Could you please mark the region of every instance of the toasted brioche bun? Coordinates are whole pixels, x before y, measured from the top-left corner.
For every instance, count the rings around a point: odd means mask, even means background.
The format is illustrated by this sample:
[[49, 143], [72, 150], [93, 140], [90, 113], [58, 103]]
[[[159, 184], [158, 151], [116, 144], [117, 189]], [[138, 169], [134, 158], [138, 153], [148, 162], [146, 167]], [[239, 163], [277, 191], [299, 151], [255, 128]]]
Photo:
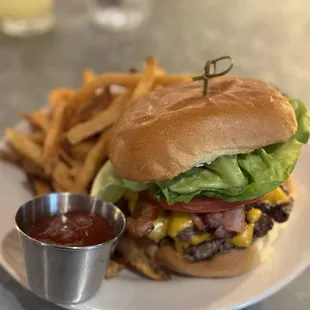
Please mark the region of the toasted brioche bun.
[[218, 157], [225, 155], [247, 153], [255, 149], [287, 140], [294, 134], [297, 128], [297, 124], [294, 112], [287, 99], [279, 91], [262, 81], [249, 78], [229, 77], [220, 77], [209, 81], [208, 96], [202, 96], [202, 82], [198, 81], [172, 85], [155, 91], [133, 103], [124, 114], [115, 127], [109, 150], [109, 157], [117, 173], [125, 179], [148, 182], [171, 179], [175, 176], [199, 164], [211, 162]]
[[267, 259], [272, 255], [273, 250], [272, 246], [278, 235], [280, 230], [286, 224], [276, 224], [275, 222], [273, 229], [264, 237], [257, 239], [253, 245], [245, 249], [233, 249], [215, 256], [211, 259], [198, 262], [192, 263], [183, 258], [182, 254], [178, 253], [172, 246], [166, 245], [159, 248], [156, 255], [156, 260], [166, 268], [176, 273], [196, 277], [208, 277], [217, 278], [238, 276], [249, 272]]

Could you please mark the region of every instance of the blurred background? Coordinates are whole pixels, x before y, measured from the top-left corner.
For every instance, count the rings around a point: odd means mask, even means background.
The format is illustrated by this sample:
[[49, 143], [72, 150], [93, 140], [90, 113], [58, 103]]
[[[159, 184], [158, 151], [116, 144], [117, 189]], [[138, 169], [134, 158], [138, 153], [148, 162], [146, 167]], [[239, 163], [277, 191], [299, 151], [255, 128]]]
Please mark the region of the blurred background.
[[[98, 73], [109, 71], [126, 71], [131, 67], [140, 67], [144, 58], [149, 55], [157, 56], [160, 64], [170, 73], [194, 73], [201, 72], [206, 61], [223, 55], [229, 55], [234, 58], [235, 64], [232, 74], [260, 78], [278, 87], [291, 96], [300, 98], [310, 103], [310, 71], [310, 3], [306, 0], [293, 1], [289, 0], [260, 1], [254, 0], [194, 0], [190, 1], [180, 0], [29, 0], [0, 0], [1, 33], [0, 38], [0, 128], [14, 124], [18, 119], [16, 111], [20, 109], [29, 112], [47, 103], [48, 92], [56, 87], [79, 87], [81, 83], [81, 73], [86, 66]], [[309, 271], [285, 290], [252, 309], [309, 309], [310, 305]], [[1, 309], [57, 309], [40, 301], [18, 286], [14, 282], [5, 272], [0, 271], [0, 299]]]

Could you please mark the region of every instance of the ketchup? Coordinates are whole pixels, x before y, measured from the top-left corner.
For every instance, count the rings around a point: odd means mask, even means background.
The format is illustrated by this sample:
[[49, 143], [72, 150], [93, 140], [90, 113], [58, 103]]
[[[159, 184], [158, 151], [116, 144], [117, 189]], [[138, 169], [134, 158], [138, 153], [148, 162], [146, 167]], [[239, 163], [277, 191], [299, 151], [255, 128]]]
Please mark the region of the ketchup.
[[79, 247], [100, 244], [112, 239], [114, 237], [112, 228], [104, 217], [98, 214], [92, 213], [85, 211], [72, 211], [62, 215], [50, 216], [42, 218], [31, 227], [27, 233], [31, 237], [37, 240], [47, 243], [68, 246], [75, 246]]

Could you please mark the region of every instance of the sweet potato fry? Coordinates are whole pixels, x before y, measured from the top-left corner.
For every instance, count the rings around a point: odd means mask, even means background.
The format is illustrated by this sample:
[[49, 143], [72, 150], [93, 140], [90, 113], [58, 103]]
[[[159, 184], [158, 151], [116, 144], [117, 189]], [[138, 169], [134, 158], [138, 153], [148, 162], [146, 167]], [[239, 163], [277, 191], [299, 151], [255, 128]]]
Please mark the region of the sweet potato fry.
[[88, 122], [81, 123], [74, 127], [68, 132], [67, 132], [66, 136], [71, 145], [75, 145], [84, 140], [94, 135], [103, 131], [104, 129], [109, 127], [115, 123], [119, 119], [123, 112], [125, 108], [127, 102], [131, 92], [126, 92], [119, 95], [111, 105], [105, 110], [101, 112], [92, 118]]
[[110, 279], [112, 278], [122, 270], [125, 268], [125, 265], [118, 262], [114, 260], [111, 260], [107, 269], [105, 277], [107, 278], [105, 279]]
[[48, 116], [44, 110], [41, 109], [32, 114], [28, 114], [23, 112], [19, 112], [20, 117], [28, 121], [33, 126], [41, 129], [42, 131], [47, 132], [49, 125], [49, 120]]
[[107, 128], [101, 135], [97, 142], [89, 152], [86, 158], [83, 166], [75, 180], [74, 189], [75, 192], [82, 193], [86, 191], [89, 185], [99, 170], [107, 156], [107, 149], [108, 143], [111, 133], [112, 128]]
[[61, 142], [62, 141], [65, 124], [67, 107], [66, 104], [55, 104], [52, 108], [53, 113], [52, 114], [52, 118], [48, 129], [46, 135], [43, 152], [44, 170], [48, 175], [52, 172], [58, 160]]
[[94, 79], [95, 81], [96, 75], [92, 69], [88, 68], [87, 68], [83, 71], [82, 76], [82, 85], [85, 85], [93, 81]]
[[138, 271], [147, 277], [156, 280], [166, 280], [170, 279], [170, 274], [163, 269], [159, 266], [155, 264], [155, 262], [148, 258], [148, 257], [141, 247], [139, 247], [135, 240], [125, 235], [123, 235], [120, 239], [117, 246], [118, 251], [126, 258], [127, 258], [129, 263]]
[[20, 133], [16, 130], [11, 128], [7, 128], [5, 131], [6, 136], [9, 141], [17, 151], [24, 155], [26, 157], [30, 159], [36, 164], [41, 167], [43, 166], [42, 149], [42, 148], [35, 143], [27, 137], [27, 136]]

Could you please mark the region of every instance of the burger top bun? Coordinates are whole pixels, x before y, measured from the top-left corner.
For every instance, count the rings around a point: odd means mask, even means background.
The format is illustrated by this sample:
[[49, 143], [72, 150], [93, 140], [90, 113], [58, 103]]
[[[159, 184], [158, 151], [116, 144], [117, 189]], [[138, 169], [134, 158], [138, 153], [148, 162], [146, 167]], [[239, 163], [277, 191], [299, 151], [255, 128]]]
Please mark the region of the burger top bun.
[[297, 131], [297, 124], [294, 112], [287, 99], [279, 91], [262, 81], [256, 79], [224, 76], [212, 79], [209, 83], [207, 96], [202, 96], [203, 82], [199, 81], [176, 84], [153, 91], [148, 95], [137, 100], [129, 107], [113, 130], [112, 142], [109, 147], [109, 156], [116, 171], [121, 177], [129, 180], [149, 182], [169, 179], [198, 165], [211, 162], [220, 156], [227, 155], [246, 153], [258, 148], [288, 140]]

